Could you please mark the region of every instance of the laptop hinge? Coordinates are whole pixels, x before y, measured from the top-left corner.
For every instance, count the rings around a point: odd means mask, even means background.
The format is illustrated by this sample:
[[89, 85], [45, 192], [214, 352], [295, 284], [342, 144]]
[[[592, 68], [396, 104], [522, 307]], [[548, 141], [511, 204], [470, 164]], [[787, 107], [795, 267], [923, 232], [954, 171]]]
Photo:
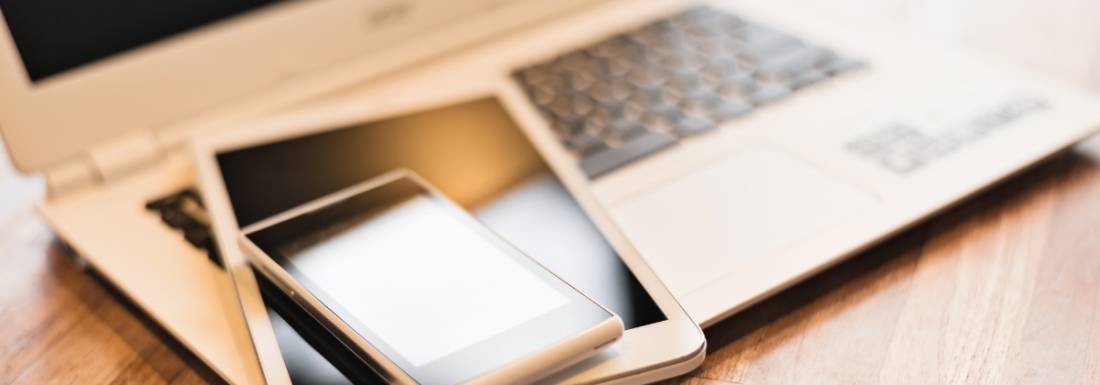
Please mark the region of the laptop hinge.
[[91, 148], [84, 157], [51, 168], [45, 172], [49, 194], [56, 197], [77, 189], [97, 183], [110, 183], [119, 177], [159, 160], [166, 151], [151, 131], [144, 130]]

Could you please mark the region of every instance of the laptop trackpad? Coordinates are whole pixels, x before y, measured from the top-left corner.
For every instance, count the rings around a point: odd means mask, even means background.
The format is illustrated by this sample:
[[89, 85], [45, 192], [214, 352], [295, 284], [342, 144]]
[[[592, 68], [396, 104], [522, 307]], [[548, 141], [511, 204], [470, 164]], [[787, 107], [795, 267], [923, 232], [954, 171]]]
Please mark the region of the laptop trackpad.
[[877, 202], [874, 196], [801, 162], [767, 149], [757, 149], [730, 156], [684, 177], [612, 207], [611, 214], [629, 239], [674, 295], [679, 298], [755, 260], [850, 216], [855, 212]]

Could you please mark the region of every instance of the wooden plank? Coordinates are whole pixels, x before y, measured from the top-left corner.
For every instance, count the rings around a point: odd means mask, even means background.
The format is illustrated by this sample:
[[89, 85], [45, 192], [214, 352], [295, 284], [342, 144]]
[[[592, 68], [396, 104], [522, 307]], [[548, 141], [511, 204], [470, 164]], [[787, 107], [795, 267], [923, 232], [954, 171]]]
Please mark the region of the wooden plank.
[[65, 344], [55, 344], [38, 360], [15, 380], [12, 384], [47, 384], [100, 383], [127, 382], [138, 378], [143, 383], [157, 384], [166, 382], [161, 378], [131, 348], [104, 323], [96, 317], [87, 317], [66, 335]]
[[53, 240], [52, 232], [28, 208], [4, 226], [0, 236], [0, 302], [0, 384], [65, 383], [203, 383], [217, 379], [196, 359], [103, 282], [74, 267]]

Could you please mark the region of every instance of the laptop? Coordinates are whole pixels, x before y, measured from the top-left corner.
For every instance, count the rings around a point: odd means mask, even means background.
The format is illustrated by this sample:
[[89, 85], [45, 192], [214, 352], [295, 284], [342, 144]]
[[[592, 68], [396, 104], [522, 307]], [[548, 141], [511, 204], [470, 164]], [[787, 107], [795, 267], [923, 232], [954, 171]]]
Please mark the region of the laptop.
[[[104, 277], [228, 383], [286, 383], [283, 357], [259, 356], [250, 332], [259, 326], [248, 322], [234, 285], [213, 248], [203, 209], [187, 144], [190, 137], [219, 130], [366, 82], [370, 79], [587, 5], [580, 1], [432, 1], [400, 2], [248, 0], [164, 3], [115, 2], [76, 5], [52, 1], [0, 3], [3, 37], [0, 42], [0, 130], [14, 166], [22, 172], [43, 172], [49, 193], [36, 207], [81, 263]], [[691, 355], [670, 357], [690, 370], [702, 360], [702, 336], [667, 292], [663, 301], [680, 325], [690, 325]], [[668, 352], [656, 355], [668, 362]]]
[[[159, 206], [192, 210], [198, 199], [177, 193], [195, 185], [192, 158], [184, 148], [188, 138], [216, 133], [335, 92], [395, 109], [353, 116], [370, 121], [463, 103], [459, 100], [424, 102], [436, 91], [471, 82], [490, 91], [469, 95], [498, 101], [571, 198], [637, 276], [650, 269], [694, 321], [706, 327], [1092, 134], [1100, 124], [1100, 102], [1091, 94], [966, 51], [930, 45], [867, 20], [857, 20], [822, 5], [732, 0], [699, 5], [674, 1], [536, 2], [419, 2], [300, 1], [164, 6], [140, 15], [97, 8], [1, 2], [6, 38], [0, 42], [0, 129], [15, 166], [25, 172], [44, 171], [50, 193], [38, 209], [63, 240], [229, 382], [262, 383], [283, 365], [282, 358], [258, 353], [273, 339], [254, 339], [267, 314], [263, 308], [242, 308], [236, 282], [208, 257], [210, 234], [172, 229]], [[407, 108], [379, 90], [402, 91], [416, 108]], [[297, 124], [301, 134], [311, 129], [320, 119]], [[145, 205], [172, 196], [172, 206]], [[398, 72], [381, 85], [370, 79]], [[98, 25], [81, 15], [98, 14]]]

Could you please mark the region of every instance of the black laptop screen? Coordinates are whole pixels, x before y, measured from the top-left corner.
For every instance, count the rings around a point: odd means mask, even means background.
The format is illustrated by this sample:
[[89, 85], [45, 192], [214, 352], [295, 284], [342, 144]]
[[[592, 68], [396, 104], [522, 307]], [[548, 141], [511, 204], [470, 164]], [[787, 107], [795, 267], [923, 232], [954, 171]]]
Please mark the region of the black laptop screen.
[[0, 8], [30, 79], [36, 81], [174, 35], [246, 12], [281, 0], [88, 0], [78, 1], [56, 0], [0, 0]]

